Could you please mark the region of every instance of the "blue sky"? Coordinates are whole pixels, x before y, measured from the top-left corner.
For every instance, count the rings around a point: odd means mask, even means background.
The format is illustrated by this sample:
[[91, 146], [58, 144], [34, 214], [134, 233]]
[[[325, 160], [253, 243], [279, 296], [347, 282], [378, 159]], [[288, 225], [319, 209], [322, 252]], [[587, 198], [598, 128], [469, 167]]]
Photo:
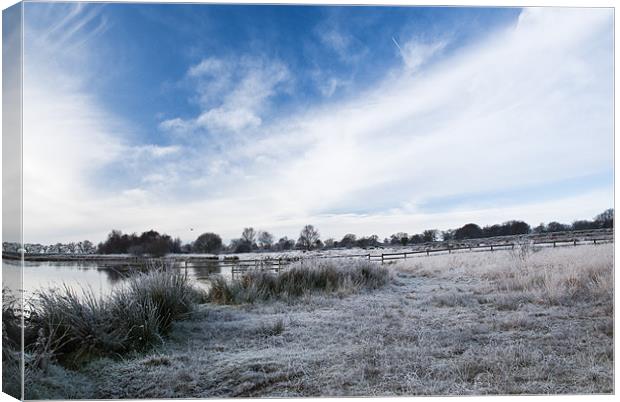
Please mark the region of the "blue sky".
[[531, 222], [588, 218], [613, 205], [613, 37], [613, 13], [610, 9], [240, 6], [140, 4], [25, 4], [24, 144], [25, 233], [26, 241], [101, 240], [111, 228], [132, 232], [154, 228], [191, 241], [195, 231], [215, 231], [230, 240], [248, 225], [293, 238], [304, 223], [317, 225], [325, 238], [349, 233], [388, 235], [394, 232], [456, 227], [471, 221], [486, 225], [518, 218]]

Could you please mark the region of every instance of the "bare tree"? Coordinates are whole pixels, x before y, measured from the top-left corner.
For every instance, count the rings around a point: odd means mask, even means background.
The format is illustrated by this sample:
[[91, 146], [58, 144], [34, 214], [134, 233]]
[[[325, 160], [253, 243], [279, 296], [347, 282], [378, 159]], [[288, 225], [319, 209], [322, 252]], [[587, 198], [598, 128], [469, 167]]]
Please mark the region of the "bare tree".
[[262, 231], [259, 233], [258, 240], [259, 246], [263, 249], [271, 249], [272, 246], [274, 241], [274, 236], [268, 232], [266, 231]]
[[247, 228], [244, 228], [241, 236], [241, 240], [251, 246], [254, 246], [256, 239], [256, 231], [251, 227]]
[[298, 242], [298, 247], [306, 250], [310, 250], [317, 246], [320, 236], [319, 231], [311, 225], [307, 225], [301, 230]]

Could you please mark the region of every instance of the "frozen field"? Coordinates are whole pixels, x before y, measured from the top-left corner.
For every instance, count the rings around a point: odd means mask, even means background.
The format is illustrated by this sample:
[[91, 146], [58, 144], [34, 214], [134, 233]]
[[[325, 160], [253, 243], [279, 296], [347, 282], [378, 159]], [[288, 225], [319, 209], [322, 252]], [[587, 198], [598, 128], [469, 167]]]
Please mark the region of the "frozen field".
[[104, 359], [93, 362], [76, 372], [55, 368], [44, 382], [44, 393], [67, 398], [148, 398], [242, 396], [387, 395], [600, 393], [613, 393], [613, 244], [570, 248], [545, 249], [534, 253], [502, 252], [456, 254], [406, 260], [388, 264], [392, 277], [390, 284], [380, 290], [332, 296], [313, 295], [291, 302], [275, 301], [233, 306], [203, 304], [191, 319], [177, 323], [171, 337], [155, 351], [121, 360]]

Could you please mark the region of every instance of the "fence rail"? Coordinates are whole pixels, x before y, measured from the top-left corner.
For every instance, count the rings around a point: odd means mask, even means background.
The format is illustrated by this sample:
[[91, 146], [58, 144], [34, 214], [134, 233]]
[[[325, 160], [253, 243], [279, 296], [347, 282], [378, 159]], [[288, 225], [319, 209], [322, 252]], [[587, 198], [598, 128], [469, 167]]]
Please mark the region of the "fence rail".
[[[490, 252], [506, 250], [512, 250], [524, 244], [514, 243], [505, 243], [463, 246], [439, 248], [391, 253], [372, 254], [372, 253], [348, 255], [324, 256], [309, 257], [308, 260], [314, 259], [333, 258], [361, 258], [383, 263], [422, 255], [429, 256], [439, 253], [449, 253], [467, 250], [471, 252]], [[528, 244], [533, 247], [559, 247], [589, 245], [595, 245], [607, 243], [613, 243], [613, 237], [585, 239], [566, 239], [532, 242]], [[262, 261], [262, 265], [241, 265], [233, 269], [233, 274], [246, 272], [256, 268], [263, 269], [273, 267], [268, 260], [251, 260], [254, 261]], [[286, 263], [277, 263], [278, 272], [291, 262]], [[296, 261], [302, 261], [305, 259], [299, 259]]]

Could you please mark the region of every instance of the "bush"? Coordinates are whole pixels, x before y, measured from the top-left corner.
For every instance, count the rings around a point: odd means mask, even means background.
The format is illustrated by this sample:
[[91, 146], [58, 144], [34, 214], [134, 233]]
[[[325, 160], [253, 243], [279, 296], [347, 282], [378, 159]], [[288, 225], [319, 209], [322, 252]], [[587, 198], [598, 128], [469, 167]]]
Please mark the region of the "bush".
[[264, 271], [251, 271], [245, 274], [241, 278], [228, 282], [220, 277], [213, 280], [208, 299], [214, 303], [227, 304], [251, 303], [257, 300], [265, 300], [283, 298], [297, 298], [313, 292], [319, 292], [332, 293], [342, 291], [357, 291], [363, 289], [375, 289], [383, 286], [389, 282], [389, 274], [388, 270], [368, 261], [352, 261], [338, 266], [336, 262], [322, 261], [317, 261], [308, 266], [296, 265], [281, 274], [275, 274]]

